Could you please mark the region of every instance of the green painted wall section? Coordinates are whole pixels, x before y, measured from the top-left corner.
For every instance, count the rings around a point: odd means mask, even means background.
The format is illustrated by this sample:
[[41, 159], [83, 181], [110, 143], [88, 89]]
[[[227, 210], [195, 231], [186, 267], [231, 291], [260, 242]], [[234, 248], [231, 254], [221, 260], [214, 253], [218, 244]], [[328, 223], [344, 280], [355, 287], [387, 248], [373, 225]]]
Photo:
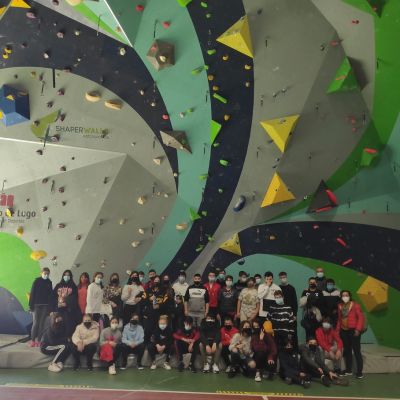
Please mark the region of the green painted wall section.
[[27, 293], [29, 293], [34, 279], [39, 276], [40, 270], [39, 262], [33, 260], [29, 257], [32, 251], [28, 245], [21, 239], [12, 235], [4, 233], [0, 233], [0, 250], [1, 254], [0, 261], [0, 287], [6, 288], [8, 290], [16, 297], [25, 310], [28, 308], [28, 304]]

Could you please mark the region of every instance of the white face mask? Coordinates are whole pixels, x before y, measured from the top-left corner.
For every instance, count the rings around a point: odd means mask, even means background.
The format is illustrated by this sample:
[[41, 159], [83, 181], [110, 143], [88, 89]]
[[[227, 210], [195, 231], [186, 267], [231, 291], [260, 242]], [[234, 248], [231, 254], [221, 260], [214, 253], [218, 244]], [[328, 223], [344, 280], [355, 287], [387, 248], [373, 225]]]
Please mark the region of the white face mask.
[[166, 329], [167, 325], [165, 324], [159, 324], [159, 328], [162, 330]]
[[46, 273], [42, 273], [42, 275], [41, 275], [43, 279], [46, 279], [44, 280], [48, 279], [48, 274]]
[[144, 276], [139, 276], [139, 281], [142, 282], [143, 282], [144, 278]]
[[316, 274], [318, 278], [323, 278], [324, 277], [324, 273], [322, 272], [317, 272], [317, 274]]
[[118, 329], [118, 324], [114, 323], [112, 324], [111, 325], [111, 329], [114, 330]]
[[99, 285], [102, 283], [102, 278], [98, 277], [95, 278], [95, 283]]
[[331, 328], [331, 324], [327, 322], [323, 322], [322, 325], [323, 328], [327, 330]]
[[344, 303], [348, 303], [350, 301], [350, 297], [348, 296], [342, 296], [342, 300]]
[[230, 288], [231, 286], [232, 288], [233, 282], [234, 281], [228, 280], [224, 283], [226, 283], [226, 286]]
[[256, 278], [255, 282], [257, 283], [255, 284], [260, 284], [261, 282], [261, 278]]
[[288, 280], [286, 277], [282, 277], [284, 278], [280, 278], [281, 283], [283, 284], [287, 284]]
[[186, 324], [185, 323], [184, 327], [186, 331], [189, 331], [191, 328], [191, 326]]
[[183, 276], [179, 276], [178, 278], [178, 282], [182, 284], [185, 282], [185, 277]]

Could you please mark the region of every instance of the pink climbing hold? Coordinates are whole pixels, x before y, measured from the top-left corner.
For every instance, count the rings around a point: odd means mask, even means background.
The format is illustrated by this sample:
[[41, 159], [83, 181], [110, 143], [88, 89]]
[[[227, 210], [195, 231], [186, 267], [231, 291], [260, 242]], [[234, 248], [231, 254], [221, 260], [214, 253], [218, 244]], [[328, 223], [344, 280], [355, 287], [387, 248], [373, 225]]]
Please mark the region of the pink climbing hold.
[[376, 149], [368, 148], [364, 148], [364, 152], [371, 154], [376, 154], [377, 152], [377, 150]]
[[162, 117], [163, 120], [169, 120], [169, 115], [167, 114], [163, 114]]
[[145, 11], [144, 10], [144, 6], [140, 4], [136, 5], [136, 11], [141, 12]]
[[162, 26], [166, 29], [170, 27], [170, 22], [166, 21], [165, 20], [162, 24]]
[[352, 258], [350, 258], [348, 259], [341, 263], [343, 264], [340, 265], [345, 266], [349, 264], [353, 261]]
[[315, 230], [319, 229], [319, 225], [313, 225], [313, 229]]
[[336, 237], [336, 241], [344, 247], [347, 247], [347, 243], [342, 239], [338, 237], [337, 239]]
[[334, 194], [331, 190], [327, 189], [326, 188], [326, 193], [332, 203], [336, 205], [338, 204], [336, 196]]

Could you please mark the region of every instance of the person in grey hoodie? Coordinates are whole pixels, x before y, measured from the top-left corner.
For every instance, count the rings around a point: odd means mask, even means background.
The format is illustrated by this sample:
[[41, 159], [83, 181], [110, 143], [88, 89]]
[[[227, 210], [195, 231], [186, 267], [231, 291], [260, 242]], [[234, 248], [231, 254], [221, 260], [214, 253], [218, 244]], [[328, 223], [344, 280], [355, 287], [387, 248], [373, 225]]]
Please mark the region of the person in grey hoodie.
[[129, 354], [135, 354], [137, 357], [137, 368], [142, 371], [143, 367], [141, 363], [145, 347], [144, 344], [144, 332], [143, 328], [139, 323], [139, 315], [134, 313], [131, 317], [130, 322], [126, 324], [123, 330], [122, 339], [121, 349], [122, 357], [122, 364], [120, 368], [121, 370], [125, 370], [127, 366], [127, 358]]
[[110, 326], [102, 330], [100, 336], [100, 359], [108, 362], [108, 370], [110, 375], [116, 375], [116, 364], [121, 353], [121, 349], [122, 335], [120, 330], [118, 329], [119, 325], [119, 318], [115, 316], [111, 317]]

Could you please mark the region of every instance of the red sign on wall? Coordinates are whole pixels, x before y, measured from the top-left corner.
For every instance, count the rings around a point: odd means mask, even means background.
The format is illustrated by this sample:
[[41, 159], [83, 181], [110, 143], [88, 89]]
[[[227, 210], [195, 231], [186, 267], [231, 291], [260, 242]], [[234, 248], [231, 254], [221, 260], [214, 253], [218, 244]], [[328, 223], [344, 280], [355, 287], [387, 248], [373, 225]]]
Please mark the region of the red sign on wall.
[[2, 194], [0, 196], [0, 206], [9, 207], [13, 207], [14, 201], [14, 195], [10, 195]]

